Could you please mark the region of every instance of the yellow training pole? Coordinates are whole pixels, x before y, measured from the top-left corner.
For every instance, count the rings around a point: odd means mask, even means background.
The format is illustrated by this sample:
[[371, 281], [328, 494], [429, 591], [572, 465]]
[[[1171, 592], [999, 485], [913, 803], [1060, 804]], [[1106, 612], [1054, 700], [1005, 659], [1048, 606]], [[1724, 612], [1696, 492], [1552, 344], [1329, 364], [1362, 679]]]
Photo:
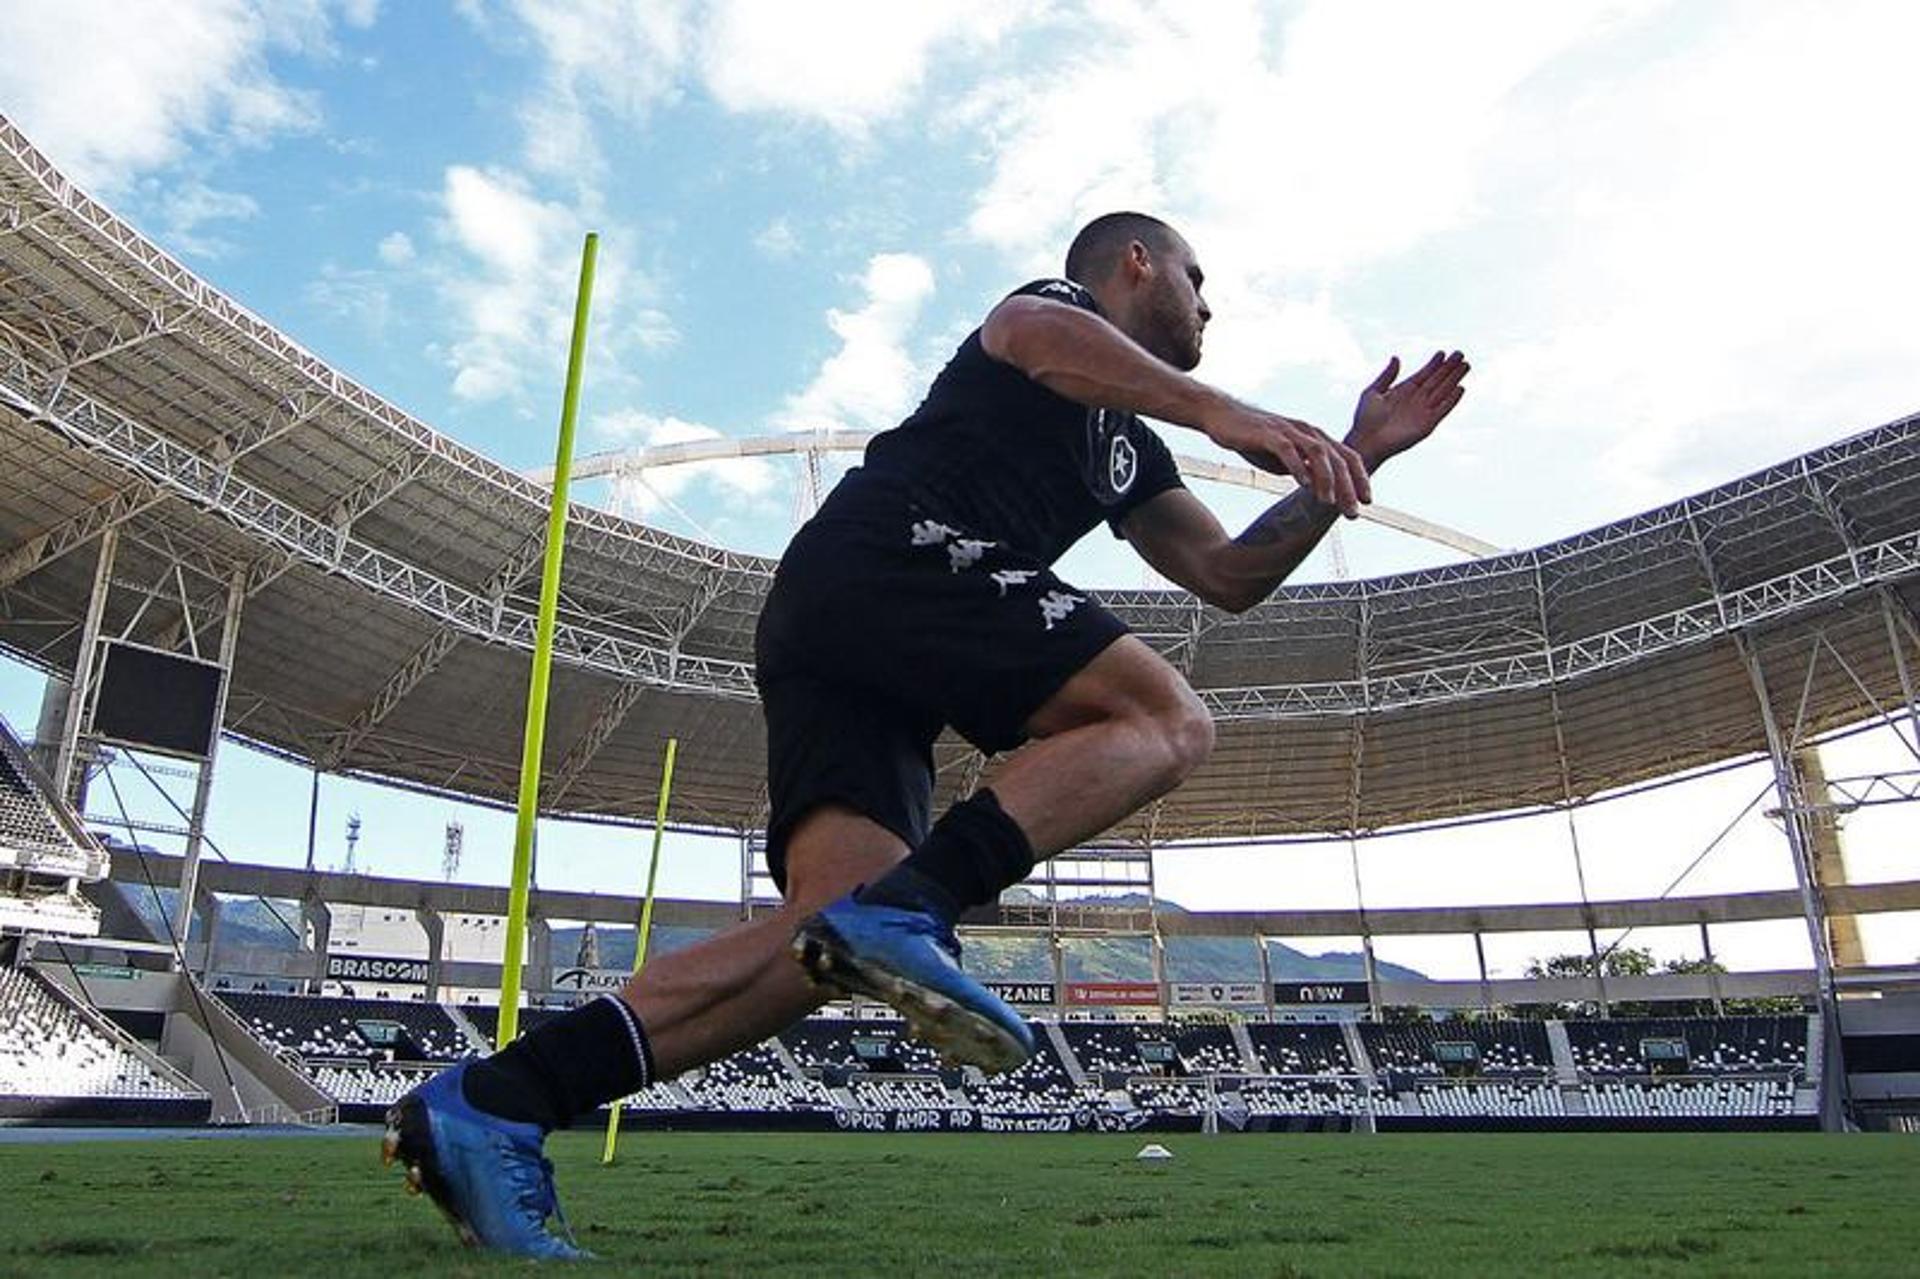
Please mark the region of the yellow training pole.
[[518, 795], [518, 806], [496, 1048], [503, 1048], [516, 1037], [522, 979], [532, 848], [537, 815], [544, 728], [566, 520], [569, 476], [598, 237], [591, 232], [585, 238], [567, 372], [548, 523], [534, 655], [528, 697]]
[[[664, 824], [667, 814], [678, 738], [668, 738], [662, 781], [658, 800], [650, 863], [636, 941], [636, 952], [633, 973], [637, 975], [644, 966], [649, 943], [657, 873], [659, 863]], [[603, 1153], [603, 1164], [614, 1163], [622, 1102], [617, 1097], [611, 1105]]]

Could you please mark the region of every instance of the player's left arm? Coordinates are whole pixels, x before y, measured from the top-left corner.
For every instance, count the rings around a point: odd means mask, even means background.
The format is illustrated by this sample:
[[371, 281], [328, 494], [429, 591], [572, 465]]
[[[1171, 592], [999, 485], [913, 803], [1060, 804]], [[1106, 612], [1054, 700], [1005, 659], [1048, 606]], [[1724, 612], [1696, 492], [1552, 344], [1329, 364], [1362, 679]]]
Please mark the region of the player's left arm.
[[[1122, 533], [1155, 570], [1215, 606], [1241, 613], [1263, 600], [1299, 567], [1340, 516], [1339, 509], [1301, 488], [1272, 506], [1236, 537], [1230, 537], [1211, 511], [1188, 491], [1177, 487], [1144, 502], [1121, 522]], [[1346, 443], [1360, 454], [1370, 474], [1392, 457], [1425, 440], [1465, 393], [1461, 383], [1469, 367], [1458, 353], [1438, 353], [1419, 371], [1396, 383], [1399, 364], [1396, 356], [1362, 393]]]

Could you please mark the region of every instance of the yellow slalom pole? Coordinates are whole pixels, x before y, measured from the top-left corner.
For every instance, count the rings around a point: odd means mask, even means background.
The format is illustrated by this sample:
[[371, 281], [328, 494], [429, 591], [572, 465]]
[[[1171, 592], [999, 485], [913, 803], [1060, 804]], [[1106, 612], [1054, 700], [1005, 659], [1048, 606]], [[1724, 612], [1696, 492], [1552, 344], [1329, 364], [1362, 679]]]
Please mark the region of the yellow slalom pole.
[[536, 641], [528, 697], [518, 795], [518, 806], [496, 1048], [503, 1048], [516, 1037], [522, 980], [532, 850], [538, 805], [544, 731], [566, 521], [569, 476], [598, 239], [596, 232], [585, 237], [557, 448], [536, 631]]
[[[650, 937], [656, 882], [664, 825], [668, 809], [678, 738], [669, 738], [665, 755], [663, 774], [658, 801], [650, 862], [636, 940], [636, 952], [633, 973], [637, 975], [645, 965]], [[623, 1099], [616, 1098], [611, 1105], [603, 1153], [603, 1164], [613, 1164], [615, 1157]]]

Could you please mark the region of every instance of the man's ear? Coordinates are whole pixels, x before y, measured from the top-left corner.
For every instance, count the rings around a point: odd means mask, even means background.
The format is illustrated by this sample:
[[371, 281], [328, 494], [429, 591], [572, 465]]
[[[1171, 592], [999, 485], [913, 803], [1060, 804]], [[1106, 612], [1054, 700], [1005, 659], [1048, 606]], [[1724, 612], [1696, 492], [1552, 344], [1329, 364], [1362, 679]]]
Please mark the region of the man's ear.
[[1129, 282], [1134, 282], [1152, 275], [1154, 267], [1151, 251], [1143, 241], [1136, 239], [1129, 243], [1125, 256]]

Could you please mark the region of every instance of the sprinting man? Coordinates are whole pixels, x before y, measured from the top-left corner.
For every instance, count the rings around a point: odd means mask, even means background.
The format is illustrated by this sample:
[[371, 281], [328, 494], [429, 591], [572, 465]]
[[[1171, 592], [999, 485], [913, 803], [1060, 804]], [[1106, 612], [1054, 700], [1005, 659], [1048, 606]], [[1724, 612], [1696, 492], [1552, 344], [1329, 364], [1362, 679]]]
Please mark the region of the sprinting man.
[[[1339, 516], [1356, 516], [1382, 463], [1426, 438], [1461, 398], [1468, 366], [1459, 354], [1439, 354], [1401, 381], [1397, 356], [1362, 393], [1344, 444], [1306, 423], [1248, 405], [1192, 378], [1210, 314], [1193, 248], [1160, 219], [1118, 212], [1088, 223], [1068, 250], [1064, 278], [1031, 282], [998, 304], [939, 374], [922, 404], [899, 428], [880, 434], [785, 551], [758, 624], [755, 661], [768, 732], [770, 868], [785, 897], [781, 910], [652, 961], [622, 989], [539, 1026], [490, 1058], [449, 1069], [392, 1107], [384, 1152], [439, 1204], [469, 1243], [531, 1256], [584, 1256], [546, 1225], [559, 1208], [542, 1147], [546, 1132], [602, 1104], [764, 1040], [840, 993], [884, 999], [949, 1060], [996, 1072], [1017, 1068], [1034, 1049], [1026, 1021], [959, 968], [955, 919], [1027, 877], [1035, 862], [1093, 837], [1174, 788], [1209, 756], [1215, 731], [1207, 711], [1181, 675], [1087, 593], [1058, 578], [1049, 566], [1103, 520], [1159, 572], [1209, 603], [1238, 613], [1266, 598], [1306, 557]], [[1139, 414], [1190, 429], [1301, 486], [1234, 538], [1182, 484], [1169, 449]], [[932, 821], [932, 743], [947, 725], [986, 753], [1013, 752], [983, 788]]]

